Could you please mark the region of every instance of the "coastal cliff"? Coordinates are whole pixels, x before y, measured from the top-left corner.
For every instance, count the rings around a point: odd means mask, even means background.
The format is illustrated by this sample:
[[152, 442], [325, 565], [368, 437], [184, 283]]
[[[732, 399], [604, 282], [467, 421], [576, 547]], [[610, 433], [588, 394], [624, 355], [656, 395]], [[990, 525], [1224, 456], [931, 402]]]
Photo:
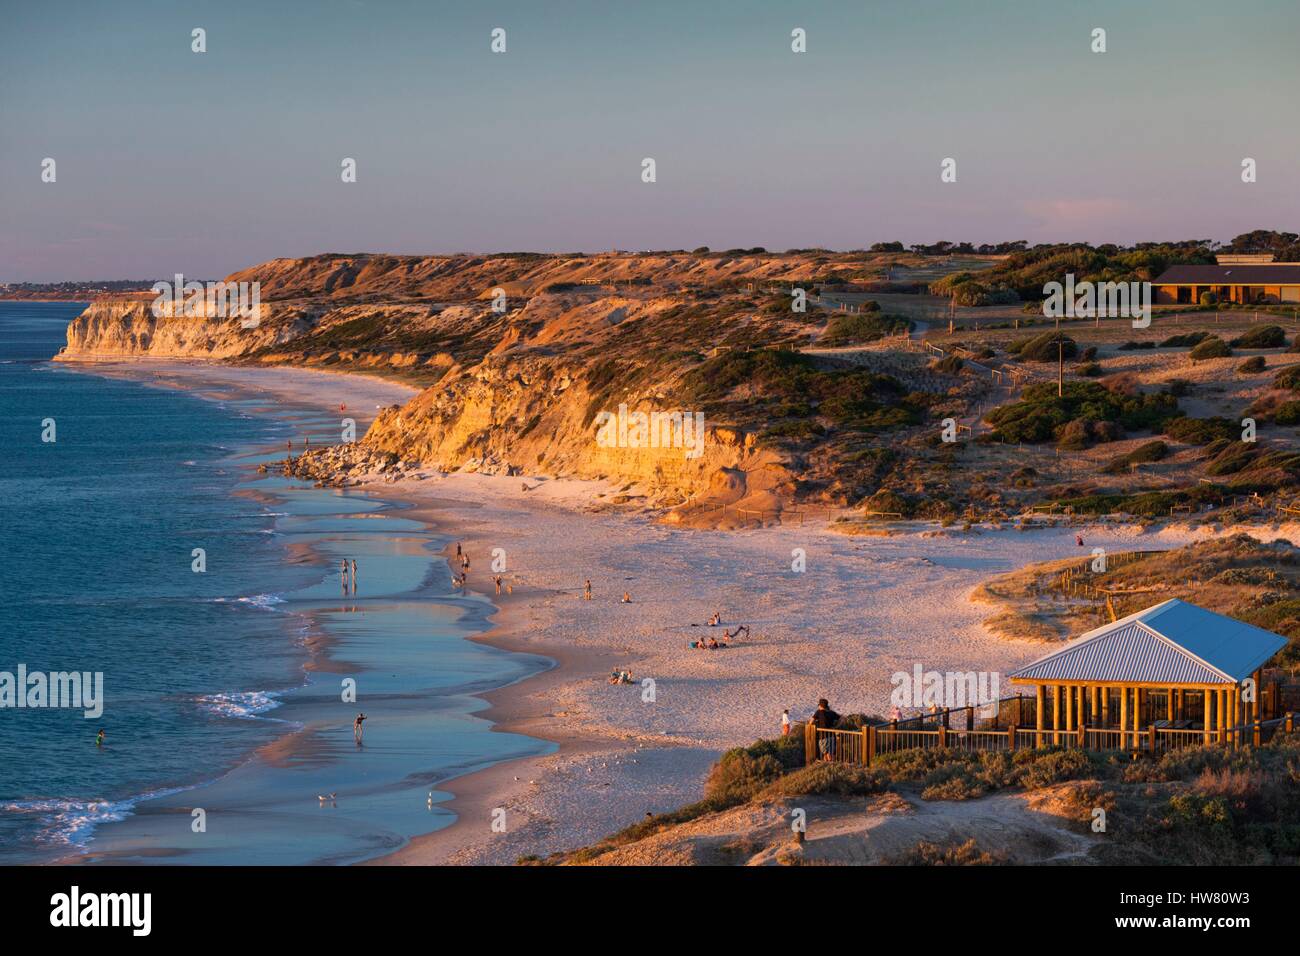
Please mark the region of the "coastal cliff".
[[[96, 300], [71, 325], [60, 361], [117, 361], [134, 358], [195, 359], [383, 374], [423, 389], [410, 403], [382, 411], [355, 447], [317, 450], [294, 461], [292, 473], [325, 481], [351, 480], [373, 467], [401, 462], [439, 469], [601, 479], [619, 485], [618, 500], [673, 510], [674, 520], [712, 524], [772, 518], [795, 500], [813, 495], [845, 504], [874, 490], [873, 462], [856, 451], [865, 432], [919, 423], [927, 413], [920, 387], [950, 388], [953, 382], [926, 373], [920, 356], [890, 358], [890, 374], [772, 347], [823, 331], [829, 312], [791, 308], [794, 284], [852, 276], [868, 267], [862, 255], [737, 250], [735, 254], [520, 255], [427, 257], [333, 256], [276, 260], [230, 275], [225, 283], [259, 283], [258, 321], [153, 314], [151, 296], [117, 296]], [[893, 335], [904, 319], [871, 316], [861, 322]]]

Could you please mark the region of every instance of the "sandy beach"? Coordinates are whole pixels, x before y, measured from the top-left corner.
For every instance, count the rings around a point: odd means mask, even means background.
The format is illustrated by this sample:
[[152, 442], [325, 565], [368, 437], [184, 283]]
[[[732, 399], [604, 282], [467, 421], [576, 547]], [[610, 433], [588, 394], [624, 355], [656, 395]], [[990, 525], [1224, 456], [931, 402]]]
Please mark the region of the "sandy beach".
[[[585, 845], [653, 813], [664, 813], [701, 797], [708, 768], [725, 749], [779, 733], [782, 709], [800, 721], [824, 695], [840, 713], [887, 713], [893, 673], [912, 669], [1004, 672], [1043, 653], [1043, 645], [992, 637], [982, 625], [991, 607], [968, 600], [972, 589], [989, 577], [1029, 563], [1079, 554], [1074, 534], [1108, 549], [1176, 547], [1211, 532], [1174, 527], [1144, 533], [1135, 526], [1079, 525], [1032, 530], [946, 529], [922, 523], [888, 536], [852, 537], [831, 530], [824, 521], [740, 531], [704, 531], [676, 528], [637, 511], [606, 503], [621, 489], [590, 481], [422, 471], [395, 480], [379, 479], [361, 487], [414, 506], [408, 515], [430, 523], [459, 543], [471, 560], [467, 589], [496, 603], [491, 630], [475, 638], [500, 648], [543, 655], [556, 663], [548, 671], [484, 694], [495, 731], [531, 735], [560, 745], [553, 754], [512, 760], [442, 783], [457, 821], [372, 862], [383, 864], [507, 864]], [[399, 400], [411, 390], [386, 381], [285, 368], [239, 368], [200, 363], [119, 365], [115, 372], [206, 393], [251, 389], [276, 399], [369, 410]], [[688, 645], [741, 623], [752, 630], [725, 650], [698, 650]], [[606, 678], [619, 668], [633, 672], [633, 685], [611, 685]], [[494, 594], [494, 558], [507, 588]], [[721, 614], [722, 627], [704, 626], [714, 611]], [[505, 830], [491, 826], [504, 810]], [[593, 599], [582, 596], [589, 578]]]

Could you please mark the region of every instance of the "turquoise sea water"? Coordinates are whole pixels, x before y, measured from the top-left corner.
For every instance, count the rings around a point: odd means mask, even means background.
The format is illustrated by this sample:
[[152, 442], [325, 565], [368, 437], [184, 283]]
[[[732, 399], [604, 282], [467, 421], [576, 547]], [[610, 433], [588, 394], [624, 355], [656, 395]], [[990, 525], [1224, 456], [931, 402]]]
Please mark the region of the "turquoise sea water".
[[[501, 652], [465, 639], [485, 627], [491, 604], [451, 592], [440, 538], [387, 502], [254, 473], [256, 463], [282, 458], [285, 439], [310, 434], [322, 444], [338, 426], [319, 412], [251, 398], [219, 400], [50, 364], [80, 303], [0, 303], [0, 421], [8, 462], [0, 474], [0, 500], [5, 501], [5, 599], [0, 602], [0, 670], [103, 672], [104, 713], [94, 720], [73, 709], [0, 709], [0, 863], [78, 858], [134, 862], [289, 863], [350, 862], [374, 855], [451, 822], [436, 782], [497, 760], [547, 750], [550, 745], [515, 735], [490, 733], [473, 692], [517, 680], [548, 665], [539, 658]], [[343, 594], [337, 568], [343, 556], [359, 561], [357, 594]], [[368, 715], [363, 746], [353, 743], [351, 720], [359, 709]], [[342, 700], [343, 679], [356, 680], [358, 701]], [[195, 547], [206, 550], [206, 572], [191, 570]], [[41, 441], [45, 420], [54, 419], [56, 441]]]

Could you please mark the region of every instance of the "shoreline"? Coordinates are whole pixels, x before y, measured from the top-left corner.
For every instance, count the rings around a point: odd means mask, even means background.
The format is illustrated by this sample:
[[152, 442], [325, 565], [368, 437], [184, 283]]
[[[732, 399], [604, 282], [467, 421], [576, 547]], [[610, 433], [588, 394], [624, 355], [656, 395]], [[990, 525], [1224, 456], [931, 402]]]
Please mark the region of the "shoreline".
[[[669, 526], [598, 501], [615, 489], [596, 482], [424, 471], [397, 480], [369, 479], [348, 488], [408, 506], [403, 513], [449, 538], [446, 559], [459, 539], [473, 561], [467, 591], [494, 606], [486, 627], [465, 639], [503, 650], [548, 658], [553, 665], [501, 686], [472, 694], [487, 704], [474, 714], [492, 722], [489, 733], [525, 734], [556, 746], [549, 754], [508, 758], [439, 781], [456, 821], [359, 865], [506, 864], [588, 844], [654, 813], [671, 811], [700, 797], [707, 769], [725, 749], [776, 735], [783, 705], [799, 721], [823, 695], [841, 712], [885, 713], [891, 672], [908, 671], [918, 660], [928, 668], [1002, 670], [1041, 655], [1042, 644], [990, 636], [983, 624], [992, 611], [967, 599], [987, 577], [1031, 562], [1075, 555], [1074, 526], [964, 532], [919, 528], [885, 537], [851, 537], [823, 525], [703, 532]], [[1117, 550], [1139, 541], [1172, 548], [1215, 532], [1210, 529], [1090, 525], [1088, 540]], [[688, 650], [688, 639], [717, 632], [697, 629], [713, 610], [722, 610], [725, 623], [751, 622], [755, 637], [723, 652]], [[640, 688], [609, 686], [604, 677], [622, 666], [655, 677], [659, 699], [650, 707], [640, 703]], [[503, 547], [514, 594], [491, 594], [490, 554]], [[186, 366], [182, 377], [192, 380], [248, 370], [206, 362]], [[267, 391], [278, 392], [277, 378], [305, 380], [296, 368], [255, 369]], [[791, 549], [803, 548], [817, 575], [790, 574]], [[491, 813], [505, 809], [506, 833], [491, 832]], [[591, 577], [596, 600], [580, 601], [582, 581]], [[633, 593], [631, 605], [616, 600], [622, 589]]]

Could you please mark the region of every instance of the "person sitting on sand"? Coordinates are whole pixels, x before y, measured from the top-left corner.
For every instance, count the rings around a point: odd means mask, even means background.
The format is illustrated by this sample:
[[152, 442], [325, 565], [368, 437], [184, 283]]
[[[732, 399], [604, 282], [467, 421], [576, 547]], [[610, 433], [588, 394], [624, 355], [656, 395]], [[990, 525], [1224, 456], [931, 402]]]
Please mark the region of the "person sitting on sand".
[[630, 593], [625, 591], [622, 597], [621, 603], [631, 603]]
[[716, 639], [717, 638], [710, 638], [708, 645], [708, 649], [718, 649], [720, 645]]
[[716, 612], [707, 620], [707, 626], [718, 626], [721, 622], [720, 612]]

